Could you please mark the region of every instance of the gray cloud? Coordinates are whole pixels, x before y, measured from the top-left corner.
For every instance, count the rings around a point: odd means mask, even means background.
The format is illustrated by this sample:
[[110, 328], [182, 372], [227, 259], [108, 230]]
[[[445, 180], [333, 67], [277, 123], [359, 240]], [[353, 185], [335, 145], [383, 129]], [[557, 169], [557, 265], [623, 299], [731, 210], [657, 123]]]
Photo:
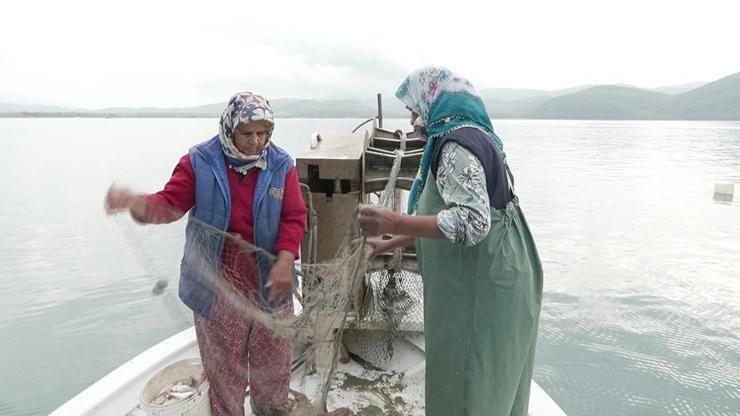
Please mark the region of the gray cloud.
[[275, 49], [284, 53], [302, 56], [309, 67], [331, 66], [345, 68], [362, 77], [376, 79], [401, 79], [405, 74], [406, 70], [401, 64], [390, 59], [384, 54], [382, 50], [371, 46], [363, 46], [349, 45], [337, 42], [318, 41], [310, 39], [301, 39], [282, 37], [267, 40]]
[[336, 45], [312, 46], [308, 45], [301, 48], [302, 52], [306, 59], [307, 64], [316, 66], [323, 65], [329, 65], [347, 68], [356, 73], [368, 76], [375, 79], [400, 78], [404, 75], [405, 71], [402, 66], [394, 62], [383, 57], [382, 52], [373, 51], [366, 48], [361, 48], [351, 47], [344, 45]]
[[[291, 78], [259, 75], [243, 75], [239, 79], [207, 81], [202, 88], [226, 91], [249, 88], [258, 89], [275, 98], [352, 98], [363, 99], [374, 96], [379, 92], [390, 97], [407, 73], [407, 69], [403, 67], [402, 63], [390, 58], [388, 53], [374, 46], [351, 45], [332, 40], [328, 41], [292, 35], [282, 35], [272, 36], [256, 35], [256, 42], [266, 46], [280, 55], [298, 57], [308, 69], [316, 73], [316, 76]], [[342, 76], [321, 76], [321, 71], [328, 68], [342, 69]]]

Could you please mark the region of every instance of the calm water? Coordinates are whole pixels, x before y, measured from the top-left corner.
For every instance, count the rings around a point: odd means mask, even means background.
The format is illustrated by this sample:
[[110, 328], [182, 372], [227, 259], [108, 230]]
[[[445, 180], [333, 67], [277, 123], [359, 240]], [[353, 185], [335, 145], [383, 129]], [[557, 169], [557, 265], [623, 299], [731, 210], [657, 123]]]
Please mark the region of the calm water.
[[[538, 243], [545, 268], [546, 281], [535, 378], [569, 415], [739, 415], [740, 409], [740, 184], [734, 203], [713, 202], [713, 187], [716, 182], [740, 183], [740, 122], [607, 122], [502, 120], [496, 123], [516, 177], [516, 188]], [[170, 289], [160, 298], [149, 295], [155, 280], [175, 277], [182, 245], [183, 223], [152, 227], [135, 227], [125, 216], [110, 218], [103, 214], [102, 198], [112, 181], [143, 191], [158, 190], [189, 146], [215, 132], [215, 119], [0, 119], [0, 190], [0, 415], [44, 415], [140, 351], [190, 325], [190, 316]], [[274, 138], [295, 155], [306, 147], [311, 131], [344, 132], [356, 127], [358, 120], [280, 120]], [[404, 120], [390, 120], [389, 126], [408, 126]]]

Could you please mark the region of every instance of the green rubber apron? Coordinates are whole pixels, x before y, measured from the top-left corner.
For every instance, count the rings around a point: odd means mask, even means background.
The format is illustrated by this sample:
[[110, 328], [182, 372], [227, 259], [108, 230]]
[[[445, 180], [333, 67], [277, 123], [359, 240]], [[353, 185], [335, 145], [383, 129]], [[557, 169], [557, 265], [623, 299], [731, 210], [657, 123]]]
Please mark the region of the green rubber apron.
[[[491, 228], [486, 238], [475, 247], [467, 247], [441, 239], [418, 238], [415, 242], [423, 277], [426, 361], [425, 403], [427, 416], [492, 416], [527, 415], [539, 315], [542, 297], [543, 272], [538, 252], [516, 197], [502, 210], [491, 208]], [[420, 195], [417, 215], [435, 215], [446, 207], [431, 179]]]

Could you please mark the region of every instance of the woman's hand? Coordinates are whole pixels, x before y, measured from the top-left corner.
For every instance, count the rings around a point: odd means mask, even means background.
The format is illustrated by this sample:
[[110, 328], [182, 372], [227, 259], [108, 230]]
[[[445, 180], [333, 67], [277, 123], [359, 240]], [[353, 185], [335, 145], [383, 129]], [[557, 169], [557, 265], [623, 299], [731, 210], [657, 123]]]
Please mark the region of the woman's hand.
[[108, 215], [112, 215], [125, 210], [129, 210], [134, 204], [137, 198], [138, 197], [127, 188], [119, 188], [112, 184], [105, 196], [105, 210]]
[[[111, 185], [106, 194], [104, 204], [107, 215], [112, 215], [127, 210], [136, 221], [143, 222], [147, 212], [147, 204], [146, 199], [139, 194], [136, 194], [126, 188], [122, 188]], [[171, 222], [181, 217], [184, 213], [170, 213], [171, 219], [168, 221], [154, 221], [157, 222]]]
[[411, 244], [413, 241], [413, 237], [424, 237], [428, 238], [441, 239], [445, 238], [444, 234], [437, 228], [437, 215], [401, 215], [391, 210], [369, 205], [361, 205], [357, 219], [360, 226], [361, 234], [366, 237], [373, 237], [385, 234], [391, 234], [405, 237], [404, 242], [394, 247]]
[[294, 289], [294, 266], [295, 256], [291, 253], [287, 251], [281, 251], [275, 263], [269, 273], [266, 286], [269, 290], [269, 302], [273, 302], [285, 296], [287, 292], [292, 292]]
[[400, 215], [391, 210], [367, 205], [361, 205], [357, 219], [360, 226], [361, 234], [366, 237], [370, 237], [379, 236], [385, 234], [396, 234], [400, 221]]
[[406, 235], [398, 235], [390, 239], [374, 238], [370, 238], [366, 239], [366, 244], [372, 248], [372, 253], [370, 254], [374, 257], [395, 250], [396, 248], [410, 246], [414, 244], [416, 238]]
[[365, 240], [365, 243], [372, 248], [371, 256], [374, 257], [391, 251], [395, 248], [392, 244], [392, 240], [379, 238], [369, 238]]

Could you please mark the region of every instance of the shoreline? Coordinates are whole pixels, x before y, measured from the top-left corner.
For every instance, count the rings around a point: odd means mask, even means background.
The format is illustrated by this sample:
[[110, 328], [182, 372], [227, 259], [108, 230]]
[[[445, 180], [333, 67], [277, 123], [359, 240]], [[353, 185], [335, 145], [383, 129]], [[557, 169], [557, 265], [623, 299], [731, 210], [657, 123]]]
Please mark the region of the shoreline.
[[[23, 118], [110, 118], [149, 119], [162, 118], [185, 119], [219, 118], [221, 114], [188, 114], [158, 113], [154, 114], [146, 113], [134, 113], [130, 114], [118, 113], [108, 113], [44, 112], [6, 112], [0, 114], [0, 119]], [[561, 121], [573, 120], [584, 121], [700, 121], [717, 122], [740, 121], [740, 118], [713, 119], [705, 118], [632, 118], [628, 119], [624, 118], [540, 118], [514, 117], [500, 117], [490, 116], [494, 120], [528, 120]], [[290, 116], [280, 116], [276, 118], [284, 119], [366, 119], [368, 115], [294, 115]], [[383, 115], [388, 119], [400, 119], [407, 118], [407, 115], [391, 115]]]

